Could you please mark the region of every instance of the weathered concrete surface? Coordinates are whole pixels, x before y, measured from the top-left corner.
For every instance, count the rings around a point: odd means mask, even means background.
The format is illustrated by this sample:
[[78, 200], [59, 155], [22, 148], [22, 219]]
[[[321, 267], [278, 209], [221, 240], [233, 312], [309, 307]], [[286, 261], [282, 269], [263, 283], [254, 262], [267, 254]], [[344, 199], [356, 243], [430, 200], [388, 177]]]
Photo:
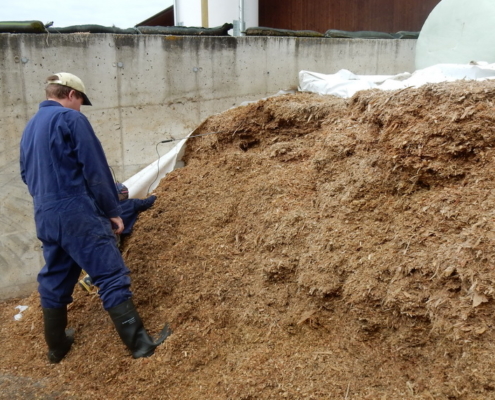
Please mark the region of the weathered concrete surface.
[[[35, 288], [36, 275], [43, 263], [40, 244], [36, 237], [32, 214], [32, 201], [19, 176], [18, 147], [23, 128], [44, 98], [44, 80], [53, 72], [72, 72], [83, 79], [93, 106], [83, 108], [98, 134], [117, 179], [123, 181], [157, 159], [156, 145], [160, 140], [184, 136], [210, 115], [220, 112], [249, 100], [256, 100], [284, 89], [297, 88], [300, 69], [333, 74], [344, 67], [358, 74], [394, 74], [414, 69], [415, 40], [372, 40], [272, 37], [212, 37], [85, 34], [47, 35], [41, 34], [0, 34], [0, 188], [0, 299], [25, 295]], [[172, 145], [160, 144], [157, 149], [162, 156]]]

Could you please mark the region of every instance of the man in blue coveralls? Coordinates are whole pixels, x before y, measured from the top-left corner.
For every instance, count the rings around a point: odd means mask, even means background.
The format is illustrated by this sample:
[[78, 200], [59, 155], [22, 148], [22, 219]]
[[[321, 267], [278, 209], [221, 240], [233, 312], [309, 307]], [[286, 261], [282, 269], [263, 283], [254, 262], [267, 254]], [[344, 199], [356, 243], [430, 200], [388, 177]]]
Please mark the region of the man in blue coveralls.
[[90, 105], [83, 82], [75, 75], [68, 73], [59, 73], [48, 77], [45, 91], [47, 100], [42, 102], [37, 113], [27, 124], [20, 143], [20, 158], [21, 176], [34, 200], [34, 214], [38, 239], [42, 242], [45, 265], [38, 274], [39, 291], [43, 313], [45, 338], [48, 348], [48, 360], [53, 363], [60, 362], [69, 351], [74, 340], [74, 332], [67, 329], [67, 305], [72, 302], [72, 294], [82, 269], [89, 274], [94, 284], [99, 287], [99, 295], [115, 326], [120, 337], [135, 358], [151, 356], [158, 345], [171, 333], [166, 324], [156, 342], [149, 336], [132, 301], [129, 272], [117, 247], [115, 235], [124, 231], [117, 191], [103, 149], [88, 120], [80, 111], [82, 105]]

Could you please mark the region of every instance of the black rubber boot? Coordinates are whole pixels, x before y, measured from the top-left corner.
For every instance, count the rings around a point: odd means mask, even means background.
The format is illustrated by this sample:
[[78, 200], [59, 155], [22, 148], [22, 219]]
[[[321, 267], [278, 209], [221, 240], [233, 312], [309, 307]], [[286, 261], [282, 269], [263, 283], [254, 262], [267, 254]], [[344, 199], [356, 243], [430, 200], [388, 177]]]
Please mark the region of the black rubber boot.
[[121, 339], [131, 352], [134, 358], [147, 357], [151, 356], [154, 352], [155, 348], [163, 342], [172, 332], [167, 323], [164, 327], [158, 339], [154, 340], [149, 336], [145, 329], [142, 321], [133, 303], [132, 299], [130, 299], [108, 310], [110, 316]]
[[67, 322], [67, 307], [54, 309], [48, 308], [43, 308], [44, 326], [45, 340], [49, 349], [47, 354], [48, 358], [51, 363], [59, 363], [69, 351], [74, 341], [74, 330], [70, 329], [66, 330]]

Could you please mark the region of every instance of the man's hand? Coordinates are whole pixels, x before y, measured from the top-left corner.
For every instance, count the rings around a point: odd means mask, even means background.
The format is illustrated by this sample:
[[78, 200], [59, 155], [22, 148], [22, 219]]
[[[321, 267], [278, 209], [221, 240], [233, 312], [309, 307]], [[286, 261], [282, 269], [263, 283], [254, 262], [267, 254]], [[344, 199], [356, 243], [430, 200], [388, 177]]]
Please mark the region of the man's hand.
[[115, 234], [119, 234], [123, 232], [124, 228], [124, 225], [122, 220], [121, 217], [113, 217], [115, 218], [110, 218], [111, 224], [112, 222], [112, 227]]

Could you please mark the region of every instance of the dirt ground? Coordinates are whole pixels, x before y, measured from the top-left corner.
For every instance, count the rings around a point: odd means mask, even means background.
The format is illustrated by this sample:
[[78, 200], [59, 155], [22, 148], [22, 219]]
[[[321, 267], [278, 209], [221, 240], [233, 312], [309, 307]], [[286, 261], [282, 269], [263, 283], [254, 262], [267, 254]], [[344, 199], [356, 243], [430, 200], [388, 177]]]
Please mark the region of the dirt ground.
[[[348, 99], [302, 93], [273, 97], [209, 117], [195, 133], [222, 132], [189, 140], [185, 158], [186, 166], [167, 175], [155, 192], [158, 198], [153, 208], [141, 214], [132, 234], [121, 247], [132, 274], [134, 299], [149, 332], [156, 335], [164, 322], [169, 321], [175, 333], [150, 358], [133, 360], [116, 333], [97, 296], [76, 287], [68, 324], [76, 329], [76, 341], [69, 355], [57, 366], [46, 361], [38, 294], [1, 303], [0, 397], [7, 399], [394, 399], [495, 399], [495, 250], [494, 246], [495, 202], [495, 82], [460, 82], [389, 92], [363, 91]], [[30, 306], [19, 322], [14, 320], [17, 304]]]

